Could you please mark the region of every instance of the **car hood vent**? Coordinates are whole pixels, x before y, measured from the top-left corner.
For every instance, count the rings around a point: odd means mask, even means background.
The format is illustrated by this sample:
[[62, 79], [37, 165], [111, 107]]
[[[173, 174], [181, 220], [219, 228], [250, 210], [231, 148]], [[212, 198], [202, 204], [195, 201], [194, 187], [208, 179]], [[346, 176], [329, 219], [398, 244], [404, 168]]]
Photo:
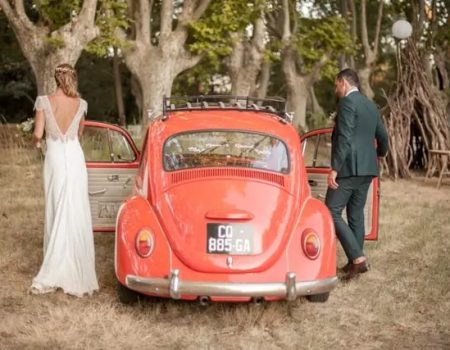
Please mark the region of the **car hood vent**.
[[227, 168], [204, 168], [206, 169], [185, 170], [179, 171], [171, 175], [171, 180], [172, 184], [175, 184], [183, 182], [190, 181], [197, 179], [211, 177], [237, 177], [248, 178], [270, 182], [271, 182], [284, 187], [284, 179], [283, 175], [281, 175], [269, 172], [251, 170], [247, 169]]

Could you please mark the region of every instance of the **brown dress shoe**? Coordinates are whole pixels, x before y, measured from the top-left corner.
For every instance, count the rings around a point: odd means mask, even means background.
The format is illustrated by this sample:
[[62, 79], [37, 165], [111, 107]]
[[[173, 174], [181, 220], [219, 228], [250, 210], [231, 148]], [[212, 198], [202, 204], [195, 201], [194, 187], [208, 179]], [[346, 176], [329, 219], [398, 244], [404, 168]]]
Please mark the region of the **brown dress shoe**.
[[368, 265], [367, 261], [363, 261], [363, 262], [355, 264], [356, 263], [351, 263], [351, 264], [347, 273], [343, 278], [344, 281], [348, 281], [358, 276], [360, 275], [358, 274], [364, 273], [368, 271]]
[[337, 269], [340, 271], [338, 272], [348, 273], [350, 269], [352, 264], [353, 264], [350, 260], [348, 263], [341, 268]]

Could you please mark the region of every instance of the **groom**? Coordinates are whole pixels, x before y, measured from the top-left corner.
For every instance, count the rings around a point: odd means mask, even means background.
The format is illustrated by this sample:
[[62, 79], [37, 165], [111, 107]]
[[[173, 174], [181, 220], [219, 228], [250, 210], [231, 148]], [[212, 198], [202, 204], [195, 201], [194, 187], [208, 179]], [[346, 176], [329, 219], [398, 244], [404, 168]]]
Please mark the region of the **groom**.
[[[365, 231], [364, 222], [364, 208], [368, 191], [372, 178], [379, 175], [377, 156], [381, 157], [385, 156], [388, 150], [388, 136], [376, 105], [365, 96], [358, 91], [359, 79], [356, 72], [350, 69], [345, 69], [338, 73], [335, 82], [335, 92], [339, 100], [337, 117], [332, 137], [331, 171], [328, 178], [328, 188], [325, 202], [331, 213], [335, 225], [336, 233], [348, 259], [348, 263], [343, 269], [346, 273], [345, 280], [349, 280], [368, 270], [367, 260], [364, 254], [363, 249]], [[342, 219], [342, 212], [345, 207], [347, 212], [348, 224]]]

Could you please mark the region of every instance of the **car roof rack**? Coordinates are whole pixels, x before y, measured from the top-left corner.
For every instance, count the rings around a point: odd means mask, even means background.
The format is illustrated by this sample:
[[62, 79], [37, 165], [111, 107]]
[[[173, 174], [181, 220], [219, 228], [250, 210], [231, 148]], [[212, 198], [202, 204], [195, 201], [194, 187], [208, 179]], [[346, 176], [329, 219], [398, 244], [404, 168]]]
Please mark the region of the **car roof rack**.
[[286, 112], [286, 101], [284, 98], [274, 97], [261, 98], [245, 96], [221, 95], [200, 95], [196, 96], [163, 96], [163, 118], [167, 120], [168, 112], [186, 110], [201, 110], [205, 109], [214, 110], [227, 110], [250, 111], [254, 111], [268, 113], [276, 115], [282, 122], [288, 123], [292, 123], [292, 115]]

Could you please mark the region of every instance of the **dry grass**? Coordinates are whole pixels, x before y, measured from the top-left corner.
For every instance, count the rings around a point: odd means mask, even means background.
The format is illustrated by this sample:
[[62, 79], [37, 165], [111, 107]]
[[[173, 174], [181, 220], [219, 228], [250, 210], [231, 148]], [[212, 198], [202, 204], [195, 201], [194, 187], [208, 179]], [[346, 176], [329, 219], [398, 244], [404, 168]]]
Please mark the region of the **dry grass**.
[[[23, 149], [8, 150], [2, 149], [0, 153], [0, 349], [136, 349], [145, 348], [179, 349], [327, 349], [331, 348], [368, 349], [448, 349], [450, 345], [450, 184], [448, 178], [440, 190], [436, 190], [433, 183], [424, 184], [422, 180], [391, 182], [382, 182], [382, 197], [380, 241], [367, 244], [366, 250], [372, 264], [372, 270], [357, 281], [337, 287], [326, 304], [311, 304], [302, 298], [291, 304], [283, 302], [269, 303], [260, 306], [243, 304], [215, 304], [205, 308], [194, 303], [167, 301], [147, 302], [133, 307], [119, 305], [116, 299], [113, 263], [113, 235], [96, 235], [97, 270], [101, 291], [91, 298], [79, 299], [58, 292], [52, 295], [32, 296], [26, 293], [32, 278], [37, 273], [42, 257], [43, 197], [40, 156], [36, 151]], [[339, 258], [341, 265], [345, 260], [339, 250]]]

